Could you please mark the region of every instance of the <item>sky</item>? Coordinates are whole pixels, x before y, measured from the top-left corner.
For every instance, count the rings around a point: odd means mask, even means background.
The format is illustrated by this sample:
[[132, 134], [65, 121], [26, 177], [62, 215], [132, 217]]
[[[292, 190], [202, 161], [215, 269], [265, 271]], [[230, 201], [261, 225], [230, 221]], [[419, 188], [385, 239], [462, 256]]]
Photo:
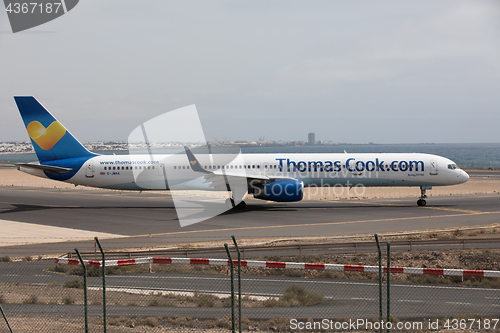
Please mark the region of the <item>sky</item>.
[[250, 1], [82, 0], [73, 10], [49, 23], [13, 35], [5, 11], [0, 9], [0, 141], [26, 141], [28, 137], [13, 99], [14, 95], [33, 95], [81, 141], [116, 140], [124, 142], [137, 126], [168, 111], [195, 104], [207, 140], [256, 140], [263, 136], [268, 140], [307, 140], [308, 132], [315, 132], [317, 140], [354, 143], [462, 143], [499, 142], [500, 108], [500, 1], [338, 1], [254, 0]]

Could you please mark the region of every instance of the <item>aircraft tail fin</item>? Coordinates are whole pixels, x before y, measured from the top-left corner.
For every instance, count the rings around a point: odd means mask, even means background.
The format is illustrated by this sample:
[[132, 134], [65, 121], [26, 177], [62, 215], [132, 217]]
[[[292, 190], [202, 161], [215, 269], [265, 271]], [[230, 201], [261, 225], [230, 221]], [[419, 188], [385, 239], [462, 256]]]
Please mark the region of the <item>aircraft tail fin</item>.
[[14, 98], [20, 113], [23, 120], [39, 161], [42, 162], [82, 157], [92, 157], [97, 155], [90, 152], [58, 121], [32, 96], [15, 96]]
[[186, 153], [187, 156], [191, 166], [191, 169], [196, 172], [197, 172], [210, 173], [204, 169], [199, 162], [190, 149], [186, 146], [184, 146]]

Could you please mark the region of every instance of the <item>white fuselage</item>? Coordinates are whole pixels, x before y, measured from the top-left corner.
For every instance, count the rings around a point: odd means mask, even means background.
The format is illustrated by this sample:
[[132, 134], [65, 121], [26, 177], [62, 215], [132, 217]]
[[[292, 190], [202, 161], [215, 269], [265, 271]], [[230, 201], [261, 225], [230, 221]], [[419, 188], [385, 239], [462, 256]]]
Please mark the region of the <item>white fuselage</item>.
[[[306, 187], [320, 186], [440, 186], [460, 184], [468, 180], [469, 176], [449, 159], [436, 155], [413, 153], [380, 153], [336, 154], [245, 154], [231, 162], [215, 163], [210, 155], [199, 155], [200, 164], [208, 171], [221, 171], [233, 174], [245, 174], [249, 176], [271, 176], [275, 178], [292, 178], [302, 181]], [[102, 155], [90, 158], [73, 176], [65, 181], [72, 184], [111, 189], [134, 190], [169, 190], [174, 183], [176, 189], [191, 190], [212, 190], [204, 180], [203, 175], [192, 170], [186, 154], [175, 155]], [[34, 175], [51, 178], [46, 172], [21, 167], [20, 170]]]

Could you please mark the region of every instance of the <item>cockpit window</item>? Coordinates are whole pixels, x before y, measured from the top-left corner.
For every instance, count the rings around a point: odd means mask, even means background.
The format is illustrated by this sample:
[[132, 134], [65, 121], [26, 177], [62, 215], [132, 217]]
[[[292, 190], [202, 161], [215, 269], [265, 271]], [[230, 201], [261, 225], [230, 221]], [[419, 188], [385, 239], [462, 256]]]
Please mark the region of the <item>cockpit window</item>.
[[448, 164], [448, 169], [452, 170], [457, 169], [458, 169], [458, 166], [455, 164]]

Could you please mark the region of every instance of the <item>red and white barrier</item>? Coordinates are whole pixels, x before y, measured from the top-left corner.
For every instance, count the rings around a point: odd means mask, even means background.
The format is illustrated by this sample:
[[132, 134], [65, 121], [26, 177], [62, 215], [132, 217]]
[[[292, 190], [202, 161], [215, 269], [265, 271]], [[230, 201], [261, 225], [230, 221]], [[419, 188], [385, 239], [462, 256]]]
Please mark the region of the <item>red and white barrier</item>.
[[[308, 263], [284, 262], [261, 261], [241, 260], [241, 267], [277, 268], [309, 270], [330, 270], [348, 272], [361, 272], [378, 273], [378, 266], [350, 265], [330, 264]], [[106, 260], [106, 266], [126, 266], [142, 264], [173, 264], [196, 265], [230, 266], [229, 260], [225, 259], [184, 258], [148, 257], [146, 258], [120, 260]], [[459, 276], [494, 277], [500, 277], [500, 271], [476, 270], [449, 269], [429, 268], [398, 267], [390, 267], [391, 274], [397, 273], [406, 274], [429, 275]], [[79, 265], [80, 263], [78, 259], [56, 258], [55, 262], [61, 264]], [[84, 262], [90, 266], [97, 267], [101, 267], [101, 261], [85, 260]], [[387, 267], [382, 267], [385, 274], [387, 271]], [[233, 264], [237, 266], [237, 260], [233, 260]]]

